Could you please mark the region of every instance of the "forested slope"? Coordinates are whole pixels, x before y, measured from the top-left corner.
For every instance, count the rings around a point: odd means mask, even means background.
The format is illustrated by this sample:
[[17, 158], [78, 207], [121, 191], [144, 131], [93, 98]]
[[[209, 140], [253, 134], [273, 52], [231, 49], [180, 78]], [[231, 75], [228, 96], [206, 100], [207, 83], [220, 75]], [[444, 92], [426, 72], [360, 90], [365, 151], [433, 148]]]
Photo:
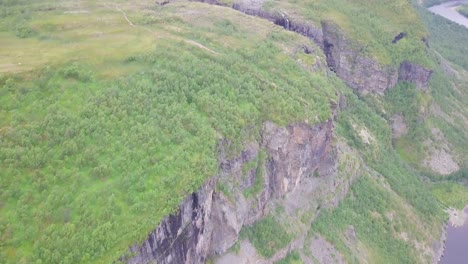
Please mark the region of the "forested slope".
[[[35, 4], [16, 3], [2, 7], [7, 16], [2, 21], [2, 55], [7, 58], [2, 62], [1, 131], [1, 203], [2, 260], [12, 263], [38, 261], [49, 263], [108, 262], [119, 257], [130, 244], [141, 239], [165, 216], [172, 212], [187, 193], [195, 190], [216, 171], [217, 141], [223, 138], [229, 139], [233, 145], [257, 136], [260, 125], [267, 120], [282, 124], [304, 120], [314, 125], [330, 117], [329, 103], [336, 97], [324, 74], [311, 73], [295, 62], [294, 56], [304, 56], [312, 66], [319, 57], [305, 55], [301, 49], [305, 40], [255, 19], [256, 28], [251, 28], [234, 11], [220, 17], [215, 7], [210, 8], [211, 16], [198, 17], [184, 14], [205, 8], [195, 4], [174, 6], [168, 9], [155, 9], [152, 2], [140, 1], [125, 5], [121, 3], [87, 3], [77, 7], [72, 2]], [[25, 37], [12, 27], [18, 19], [29, 32]]]

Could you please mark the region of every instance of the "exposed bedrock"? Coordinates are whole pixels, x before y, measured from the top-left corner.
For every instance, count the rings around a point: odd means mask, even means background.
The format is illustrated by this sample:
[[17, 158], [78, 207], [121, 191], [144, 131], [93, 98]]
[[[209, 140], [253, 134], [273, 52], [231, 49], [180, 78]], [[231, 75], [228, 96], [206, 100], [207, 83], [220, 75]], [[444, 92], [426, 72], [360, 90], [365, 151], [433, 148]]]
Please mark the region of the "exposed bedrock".
[[418, 89], [424, 89], [428, 87], [429, 81], [432, 74], [432, 71], [414, 63], [407, 61], [403, 61], [398, 68], [391, 65], [385, 66], [380, 64], [373, 58], [361, 52], [362, 47], [347, 38], [346, 36], [337, 25], [329, 21], [323, 21], [322, 24], [324, 48], [328, 67], [333, 71], [350, 87], [361, 92], [373, 92], [383, 94], [386, 90], [394, 87], [398, 81], [403, 81], [413, 83]]
[[427, 69], [419, 65], [412, 63], [408, 61], [404, 61], [400, 66], [399, 73], [399, 81], [404, 81], [414, 83], [417, 88], [420, 89], [425, 89], [428, 87], [430, 78], [432, 74], [432, 70]]
[[361, 92], [373, 92], [381, 94], [387, 89], [395, 86], [398, 80], [398, 71], [391, 66], [386, 67], [381, 65], [371, 57], [363, 55], [359, 46], [352, 41], [348, 39], [338, 26], [332, 22], [328, 21], [323, 21], [322, 26], [324, 46], [324, 51], [329, 68], [350, 87]]
[[[237, 157], [227, 158], [223, 149], [227, 144], [220, 143], [219, 173], [210, 179], [196, 192], [188, 196], [182, 203], [176, 213], [165, 218], [157, 228], [151, 232], [145, 241], [130, 248], [130, 255], [121, 259], [128, 263], [204, 263], [208, 257], [226, 252], [238, 239], [239, 233], [243, 226], [251, 224], [264, 217], [269, 213], [272, 204], [297, 188], [302, 180], [309, 178], [318, 173], [323, 177], [334, 174], [336, 167], [336, 157], [331, 144], [334, 123], [330, 120], [313, 126], [303, 123], [295, 124], [284, 127], [280, 127], [270, 122], [264, 123], [259, 142], [246, 143], [243, 151]], [[255, 191], [255, 184], [261, 186]]]

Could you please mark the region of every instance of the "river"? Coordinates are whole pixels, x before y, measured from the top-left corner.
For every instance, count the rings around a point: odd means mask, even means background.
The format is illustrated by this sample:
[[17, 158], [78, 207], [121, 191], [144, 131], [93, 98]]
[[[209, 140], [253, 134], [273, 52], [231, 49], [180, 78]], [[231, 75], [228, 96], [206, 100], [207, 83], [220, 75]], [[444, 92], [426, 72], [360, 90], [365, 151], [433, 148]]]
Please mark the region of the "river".
[[467, 222], [468, 214], [468, 206], [463, 210], [458, 212], [454, 211], [451, 212], [451, 219], [449, 222], [446, 232], [446, 236], [445, 247], [442, 258], [440, 260], [439, 264], [466, 264], [468, 259], [468, 220]]
[[438, 5], [430, 7], [429, 10], [430, 11], [435, 14], [439, 15], [448, 19], [454, 22], [464, 26], [468, 29], [468, 19], [456, 11], [456, 8], [462, 4], [467, 3], [468, 3], [468, 0], [461, 0], [457, 1], [452, 1], [448, 2]]

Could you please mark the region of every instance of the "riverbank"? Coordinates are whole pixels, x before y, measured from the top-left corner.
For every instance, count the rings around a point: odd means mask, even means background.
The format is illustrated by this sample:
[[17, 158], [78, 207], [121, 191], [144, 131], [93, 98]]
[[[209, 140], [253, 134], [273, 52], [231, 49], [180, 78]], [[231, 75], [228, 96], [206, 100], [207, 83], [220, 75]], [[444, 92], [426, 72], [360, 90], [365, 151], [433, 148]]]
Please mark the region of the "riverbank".
[[448, 222], [446, 222], [441, 228], [441, 234], [440, 238], [438, 242], [434, 242], [433, 247], [434, 253], [432, 263], [437, 264], [438, 264], [443, 256], [445, 248], [445, 243], [447, 238], [447, 234]]
[[435, 14], [443, 17], [456, 23], [466, 27], [467, 29], [468, 27], [468, 19], [457, 11], [457, 8], [461, 6], [463, 4], [467, 4], [468, 0], [464, 0], [460, 1], [452, 1], [437, 5], [428, 8], [429, 11]]
[[450, 208], [446, 210], [449, 215], [449, 224], [453, 226], [454, 227], [459, 227], [463, 226], [466, 222], [468, 218], [468, 207], [463, 208], [465, 209], [460, 210], [452, 208]]
[[[455, 235], [460, 231], [462, 232], [468, 229], [466, 225], [468, 218], [468, 207], [461, 210], [453, 208], [445, 209], [449, 216], [447, 222], [443, 225], [441, 237], [438, 244], [434, 245], [434, 250], [435, 254], [433, 259], [433, 263], [443, 264], [448, 263], [454, 264], [463, 262], [457, 262], [457, 245], [461, 244], [464, 245], [464, 241], [459, 241]], [[446, 250], [450, 247], [450, 251]]]

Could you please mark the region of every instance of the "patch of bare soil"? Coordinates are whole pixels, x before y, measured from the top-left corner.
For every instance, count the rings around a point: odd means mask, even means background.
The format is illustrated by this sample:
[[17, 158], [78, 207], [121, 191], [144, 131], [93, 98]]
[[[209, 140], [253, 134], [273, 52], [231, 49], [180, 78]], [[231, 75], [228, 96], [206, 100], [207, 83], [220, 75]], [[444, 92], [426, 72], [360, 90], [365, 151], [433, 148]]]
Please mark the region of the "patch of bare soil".
[[450, 146], [448, 142], [441, 131], [436, 128], [432, 128], [431, 133], [432, 131], [433, 140], [430, 139], [425, 142], [425, 145], [429, 147], [430, 151], [428, 157], [423, 161], [423, 165], [429, 168], [433, 171], [438, 173], [442, 175], [448, 175], [460, 169], [456, 161], [452, 155]]
[[329, 263], [342, 264], [346, 263], [338, 250], [330, 243], [326, 239], [321, 236], [317, 235], [312, 238], [310, 242], [310, 250], [315, 259], [320, 263]]
[[459, 170], [459, 166], [454, 160], [452, 156], [448, 153], [447, 153], [445, 149], [441, 149], [437, 150], [434, 150], [431, 155], [425, 162], [428, 167], [432, 170], [443, 175], [448, 175], [458, 170]]

